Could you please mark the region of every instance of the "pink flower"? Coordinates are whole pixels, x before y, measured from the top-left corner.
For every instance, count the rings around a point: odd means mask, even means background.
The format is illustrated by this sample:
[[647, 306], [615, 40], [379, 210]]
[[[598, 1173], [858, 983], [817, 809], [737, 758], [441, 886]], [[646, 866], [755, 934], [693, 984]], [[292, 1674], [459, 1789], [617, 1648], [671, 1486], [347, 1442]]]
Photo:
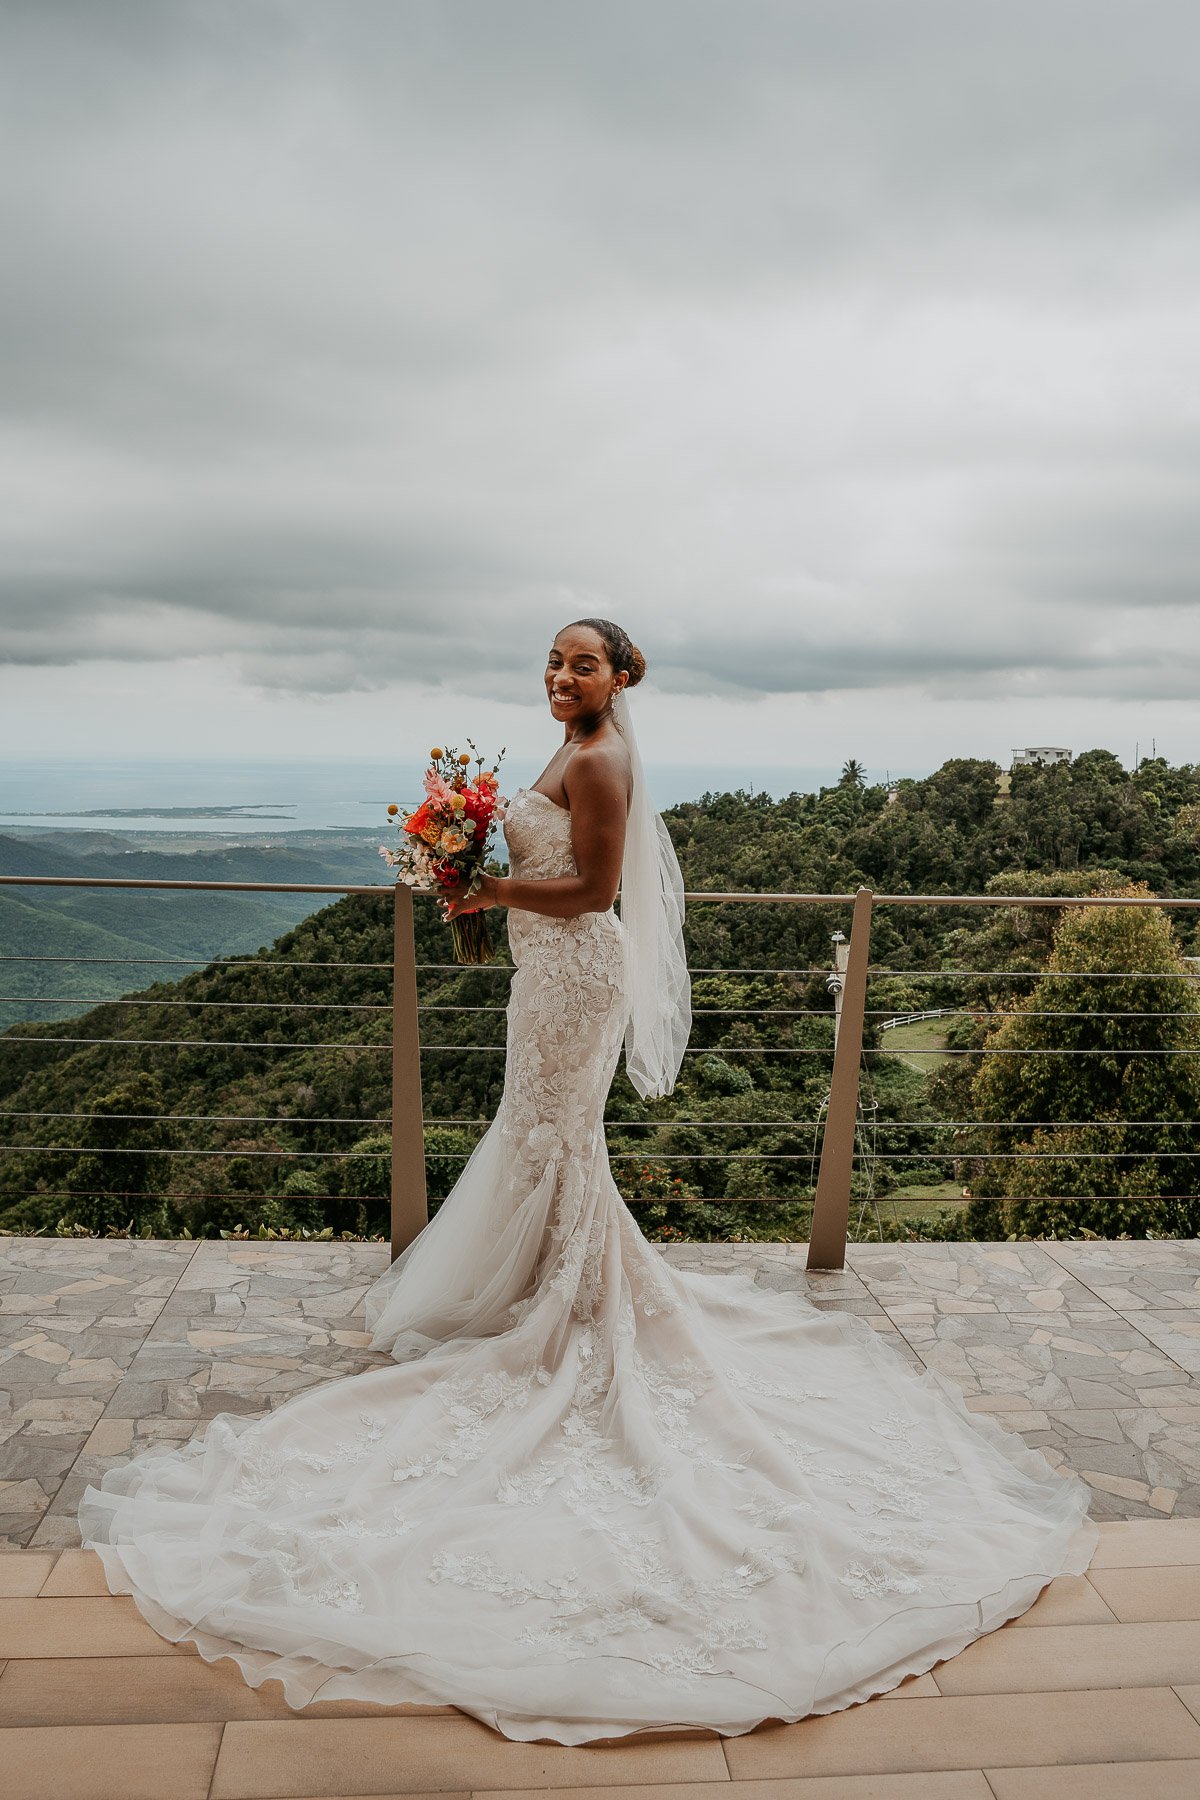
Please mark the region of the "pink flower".
[[453, 791], [443, 777], [431, 768], [424, 777], [424, 785], [429, 801], [435, 805], [449, 805], [452, 799]]

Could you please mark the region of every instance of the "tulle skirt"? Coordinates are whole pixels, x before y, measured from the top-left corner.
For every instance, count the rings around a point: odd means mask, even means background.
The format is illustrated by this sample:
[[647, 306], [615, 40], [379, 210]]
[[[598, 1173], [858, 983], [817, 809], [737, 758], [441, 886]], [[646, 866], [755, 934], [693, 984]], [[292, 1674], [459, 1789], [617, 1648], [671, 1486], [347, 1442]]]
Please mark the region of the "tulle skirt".
[[[481, 1147], [438, 1232], [377, 1298], [377, 1340], [418, 1358], [306, 1393], [258, 1423], [221, 1417], [196, 1444], [110, 1473], [81, 1505], [82, 1530], [102, 1556], [111, 1588], [130, 1593], [163, 1636], [193, 1641], [205, 1657], [234, 1656], [250, 1683], [281, 1679], [290, 1705], [331, 1698], [454, 1704], [514, 1738], [576, 1743], [677, 1724], [741, 1734], [760, 1722], [835, 1710], [895, 1686], [1025, 1610], [1054, 1576], [1084, 1571], [1095, 1545], [1082, 1487], [959, 1399], [937, 1376], [914, 1374], [862, 1320], [756, 1287], [750, 1278], [673, 1271], [644, 1241], [597, 1162], [568, 1280], [527, 1287], [554, 1213], [561, 1172], [553, 1165], [507, 1221], [493, 1248], [430, 1316], [407, 1284], [452, 1241], [488, 1243], [503, 1154], [496, 1130]], [[597, 1301], [586, 1318], [574, 1306], [587, 1257]]]

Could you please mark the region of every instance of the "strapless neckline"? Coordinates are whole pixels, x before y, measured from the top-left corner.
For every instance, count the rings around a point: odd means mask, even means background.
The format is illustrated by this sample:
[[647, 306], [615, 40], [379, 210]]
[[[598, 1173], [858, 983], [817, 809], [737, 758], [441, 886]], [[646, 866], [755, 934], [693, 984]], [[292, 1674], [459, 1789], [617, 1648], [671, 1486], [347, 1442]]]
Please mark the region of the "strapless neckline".
[[571, 809], [563, 807], [539, 790], [521, 788], [519, 792], [528, 797], [536, 797], [541, 799], [569, 818]]

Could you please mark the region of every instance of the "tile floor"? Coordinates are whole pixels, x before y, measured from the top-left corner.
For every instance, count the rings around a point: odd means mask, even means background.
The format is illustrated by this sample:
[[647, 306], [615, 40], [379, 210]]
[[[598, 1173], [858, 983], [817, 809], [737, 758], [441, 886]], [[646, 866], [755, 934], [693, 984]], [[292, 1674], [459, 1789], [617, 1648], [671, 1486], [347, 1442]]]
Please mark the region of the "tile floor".
[[752, 1266], [761, 1285], [806, 1291], [817, 1304], [859, 1312], [914, 1365], [939, 1368], [968, 1398], [1089, 1481], [1103, 1539], [1087, 1578], [1055, 1582], [1029, 1614], [891, 1696], [831, 1717], [723, 1741], [701, 1734], [578, 1749], [511, 1745], [453, 1710], [326, 1705], [291, 1715], [274, 1684], [252, 1692], [227, 1662], [211, 1666], [155, 1637], [128, 1600], [107, 1595], [93, 1557], [78, 1550], [73, 1510], [85, 1483], [154, 1440], [187, 1438], [219, 1410], [259, 1415], [308, 1385], [377, 1365], [362, 1330], [361, 1295], [387, 1262], [383, 1247], [365, 1246], [0, 1239], [0, 1548], [0, 1698], [0, 1784], [7, 1800], [265, 1800], [381, 1796], [686, 1800], [709, 1793], [766, 1800], [1182, 1800], [1200, 1795], [1200, 1242], [857, 1246], [844, 1273], [806, 1276], [802, 1245], [679, 1245], [663, 1251], [673, 1263], [715, 1270]]
[[321, 1797], [439, 1796], [441, 1800], [694, 1800], [1054, 1800], [1193, 1800], [1200, 1791], [1200, 1520], [1108, 1522], [1089, 1575], [1053, 1582], [1030, 1613], [890, 1695], [837, 1715], [724, 1740], [698, 1731], [580, 1748], [512, 1744], [448, 1707], [381, 1708], [334, 1701], [292, 1715], [274, 1682], [252, 1691], [228, 1661], [211, 1664], [156, 1637], [127, 1598], [108, 1596], [94, 1555], [78, 1550], [21, 1550], [0, 1558], [0, 1783], [7, 1800], [311, 1800]]

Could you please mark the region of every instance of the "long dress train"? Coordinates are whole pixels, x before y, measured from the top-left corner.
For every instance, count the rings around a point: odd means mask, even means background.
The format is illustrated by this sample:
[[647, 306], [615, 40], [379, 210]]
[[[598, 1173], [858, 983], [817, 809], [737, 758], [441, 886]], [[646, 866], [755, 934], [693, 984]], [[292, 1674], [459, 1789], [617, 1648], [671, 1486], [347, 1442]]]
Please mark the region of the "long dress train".
[[[576, 1743], [677, 1724], [743, 1733], [762, 1721], [833, 1711], [888, 1689], [1026, 1609], [1052, 1577], [1085, 1569], [1095, 1542], [1084, 1490], [929, 1374], [916, 1375], [860, 1319], [757, 1288], [751, 1278], [674, 1271], [643, 1238], [610, 1179], [602, 1119], [626, 1019], [621, 925], [612, 912], [559, 921], [513, 910], [506, 1088], [499, 1113], [434, 1222], [367, 1296], [374, 1341], [396, 1364], [307, 1392], [258, 1422], [223, 1415], [193, 1444], [110, 1472], [80, 1505], [82, 1532], [102, 1556], [110, 1588], [128, 1592], [164, 1637], [193, 1640], [204, 1657], [234, 1656], [250, 1683], [281, 1679], [291, 1705], [332, 1698], [453, 1704], [516, 1739]], [[573, 871], [569, 814], [536, 791], [517, 794], [505, 829], [516, 872], [541, 878]]]

